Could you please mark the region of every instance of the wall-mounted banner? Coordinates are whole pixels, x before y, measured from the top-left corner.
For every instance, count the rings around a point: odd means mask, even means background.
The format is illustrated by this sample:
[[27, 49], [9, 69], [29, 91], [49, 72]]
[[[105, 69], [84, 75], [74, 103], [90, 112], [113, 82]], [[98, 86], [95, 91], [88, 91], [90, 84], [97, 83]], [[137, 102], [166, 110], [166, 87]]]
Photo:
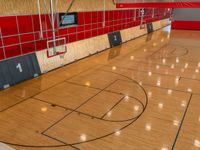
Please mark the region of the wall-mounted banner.
[[111, 47], [113, 47], [121, 44], [122, 42], [121, 33], [119, 32], [112, 32], [114, 33], [109, 33], [108, 35], [110, 46]]
[[10, 59], [3, 61], [0, 62], [0, 89], [4, 89], [23, 81], [29, 79], [33, 78], [41, 74], [37, 59], [35, 54], [28, 54], [30, 55], [26, 55]]

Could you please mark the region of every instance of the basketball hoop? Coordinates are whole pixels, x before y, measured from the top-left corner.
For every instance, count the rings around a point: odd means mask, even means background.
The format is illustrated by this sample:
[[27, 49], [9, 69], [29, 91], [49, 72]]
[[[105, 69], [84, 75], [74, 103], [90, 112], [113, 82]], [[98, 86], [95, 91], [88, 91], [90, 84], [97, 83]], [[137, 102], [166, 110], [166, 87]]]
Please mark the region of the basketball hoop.
[[64, 38], [58, 38], [60, 39], [51, 40], [47, 41], [47, 57], [50, 58], [55, 56], [60, 55], [60, 58], [64, 58], [64, 55], [67, 51], [66, 39]]

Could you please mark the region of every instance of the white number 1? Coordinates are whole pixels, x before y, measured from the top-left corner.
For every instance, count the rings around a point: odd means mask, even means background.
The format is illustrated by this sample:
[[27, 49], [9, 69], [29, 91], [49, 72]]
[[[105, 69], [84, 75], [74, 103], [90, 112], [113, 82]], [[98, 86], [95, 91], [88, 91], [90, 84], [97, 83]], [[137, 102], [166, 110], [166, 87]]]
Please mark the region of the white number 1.
[[24, 72], [23, 71], [22, 67], [20, 63], [18, 63], [16, 67], [18, 70], [19, 68], [20, 73]]
[[118, 36], [114, 35], [114, 41], [117, 41], [117, 37]]

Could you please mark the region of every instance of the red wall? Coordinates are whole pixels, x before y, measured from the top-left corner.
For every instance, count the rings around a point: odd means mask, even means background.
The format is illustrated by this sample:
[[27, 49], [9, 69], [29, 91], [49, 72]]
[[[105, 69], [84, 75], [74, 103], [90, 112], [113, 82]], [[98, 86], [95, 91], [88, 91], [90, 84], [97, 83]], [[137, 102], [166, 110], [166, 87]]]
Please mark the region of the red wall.
[[185, 30], [183, 29], [188, 30], [200, 30], [200, 21], [189, 21], [175, 20], [177, 21], [172, 21], [172, 25], [171, 28], [174, 29], [182, 29]]
[[[39, 15], [15, 16], [6, 16], [0, 17], [0, 26], [1, 30], [0, 39], [0, 60], [5, 59], [12, 57], [37, 51], [44, 49], [46, 49], [47, 45], [47, 40], [51, 40], [52, 36], [51, 26], [50, 22], [49, 15], [42, 15], [43, 36], [44, 35], [43, 39], [40, 39], [39, 33], [40, 29], [39, 24]], [[139, 11], [137, 9], [136, 17], [136, 21], [133, 20], [134, 16], [134, 10], [116, 10], [112, 11], [106, 11], [105, 16], [105, 27], [103, 27], [103, 11], [91, 12], [78, 12], [78, 25], [73, 27], [65, 28], [59, 28], [56, 34], [57, 38], [65, 37], [68, 43], [88, 38], [128, 28], [136, 26], [140, 24], [140, 18], [138, 17]], [[145, 20], [147, 22], [151, 22], [162, 19], [170, 17], [170, 13], [167, 9], [163, 9], [155, 8], [155, 16], [156, 17], [152, 18], [152, 9], [147, 9]], [[58, 23], [55, 23], [56, 28]]]

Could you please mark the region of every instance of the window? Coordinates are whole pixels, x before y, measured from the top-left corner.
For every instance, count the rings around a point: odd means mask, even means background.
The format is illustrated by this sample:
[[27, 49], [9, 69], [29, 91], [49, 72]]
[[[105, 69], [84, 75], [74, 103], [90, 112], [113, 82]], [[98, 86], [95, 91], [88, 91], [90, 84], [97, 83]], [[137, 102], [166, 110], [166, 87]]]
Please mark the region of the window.
[[70, 13], [66, 14], [64, 13], [60, 13], [59, 16], [59, 26], [61, 27], [65, 27], [71, 25], [77, 25], [77, 13]]

